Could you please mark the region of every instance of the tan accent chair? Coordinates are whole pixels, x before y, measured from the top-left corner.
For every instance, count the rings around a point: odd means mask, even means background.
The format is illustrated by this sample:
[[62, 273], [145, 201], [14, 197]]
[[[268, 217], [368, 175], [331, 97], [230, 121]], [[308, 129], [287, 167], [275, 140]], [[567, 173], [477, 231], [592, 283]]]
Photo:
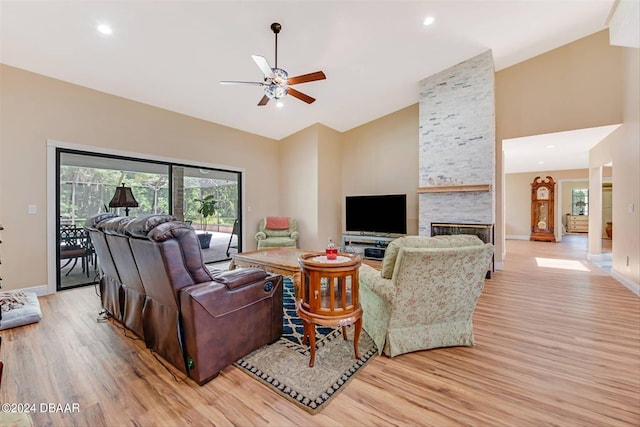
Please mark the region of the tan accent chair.
[[493, 244], [483, 243], [478, 237], [469, 235], [429, 237], [409, 236], [394, 240], [387, 248], [380, 272], [365, 264], [360, 267], [359, 275], [360, 287], [360, 301], [363, 311], [363, 328], [375, 342], [380, 352], [392, 357], [409, 352], [440, 347], [459, 346], [474, 346], [472, 315], [481, 292], [494, 250]]
[[264, 218], [259, 222], [258, 231], [255, 236], [257, 243], [257, 250], [268, 248], [277, 247], [297, 247], [298, 236], [296, 219], [288, 218], [289, 226], [287, 229], [271, 229], [265, 228], [265, 220]]

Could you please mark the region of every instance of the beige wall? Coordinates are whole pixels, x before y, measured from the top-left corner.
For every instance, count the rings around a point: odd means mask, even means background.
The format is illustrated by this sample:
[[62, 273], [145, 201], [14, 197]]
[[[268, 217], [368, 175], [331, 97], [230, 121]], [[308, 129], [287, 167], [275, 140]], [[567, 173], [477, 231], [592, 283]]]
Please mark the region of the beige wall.
[[[622, 99], [624, 83], [622, 77], [623, 48], [611, 46], [608, 39], [608, 32], [605, 30], [500, 71], [496, 73], [496, 152], [497, 176], [502, 176], [502, 141], [505, 139], [622, 123]], [[496, 262], [500, 264], [504, 250], [503, 239], [506, 234], [507, 194], [503, 194], [503, 183], [498, 179], [496, 197], [498, 216], [503, 212], [505, 219], [498, 218], [496, 222]]]
[[[346, 132], [343, 136], [342, 187], [342, 202], [344, 206], [344, 197], [351, 195], [387, 194], [407, 194], [407, 234], [418, 235], [418, 138], [419, 134], [418, 117], [418, 103], [408, 107]], [[344, 232], [344, 209], [342, 208], [342, 228]]]
[[280, 191], [282, 195], [281, 215], [290, 216], [297, 219], [300, 234], [299, 247], [314, 250], [324, 250], [330, 237], [338, 245], [340, 241], [340, 214], [342, 207], [340, 195], [342, 182], [341, 169], [342, 162], [341, 149], [342, 134], [321, 124], [315, 124], [280, 141]]
[[625, 48], [623, 63], [623, 79], [625, 84], [623, 124], [622, 129], [623, 134], [614, 151], [613, 160], [614, 170], [613, 181], [619, 184], [613, 188], [612, 199], [616, 201], [613, 211], [613, 222], [623, 235], [621, 241], [616, 241], [613, 262], [613, 272], [616, 277], [628, 278], [635, 283], [636, 289], [640, 290], [640, 53], [639, 49]]
[[[612, 163], [612, 180], [611, 209], [613, 228], [613, 244], [612, 275], [632, 289], [640, 292], [640, 83], [640, 49], [623, 48], [623, 57], [622, 80], [624, 84], [623, 101], [623, 125], [590, 151], [590, 168], [600, 168], [606, 164]], [[598, 248], [592, 246], [590, 241], [590, 252], [596, 252]]]
[[318, 231], [315, 245], [309, 247], [310, 249], [323, 250], [328, 243], [330, 237], [336, 245], [341, 245], [341, 234], [343, 230], [341, 223], [343, 204], [341, 195], [343, 178], [341, 174], [343, 158], [342, 153], [342, 133], [318, 124], [318, 132], [319, 136], [318, 143], [319, 162], [318, 171], [318, 216], [320, 220], [318, 224]]
[[310, 236], [317, 236], [318, 212], [317, 208], [318, 202], [318, 139], [316, 126], [311, 126], [284, 139], [279, 142], [279, 150], [280, 164], [279, 169], [280, 191], [283, 196], [281, 205], [280, 214], [296, 219], [300, 235], [298, 245], [302, 248], [306, 248], [311, 241], [315, 241], [315, 237], [310, 238]]
[[608, 39], [608, 31], [605, 30], [497, 72], [496, 77], [496, 92], [497, 124], [500, 129], [500, 140], [522, 136], [534, 135], [622, 123], [622, 54], [623, 48], [611, 46]]
[[[248, 248], [256, 246], [253, 238], [258, 218], [279, 210], [278, 169], [280, 165], [278, 146], [276, 141], [85, 88], [3, 65], [0, 68], [0, 154], [0, 221], [5, 227], [1, 248], [3, 287], [9, 289], [43, 286], [47, 281], [47, 139], [127, 153], [134, 152], [192, 163], [221, 165], [245, 170], [245, 199], [252, 212], [245, 212], [245, 236]], [[37, 205], [37, 215], [27, 215], [28, 204]]]

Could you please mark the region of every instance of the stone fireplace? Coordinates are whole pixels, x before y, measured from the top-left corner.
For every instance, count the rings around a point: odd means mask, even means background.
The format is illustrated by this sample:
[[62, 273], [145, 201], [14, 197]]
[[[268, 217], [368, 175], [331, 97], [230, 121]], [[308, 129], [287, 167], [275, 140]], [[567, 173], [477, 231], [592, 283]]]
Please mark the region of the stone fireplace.
[[432, 223], [475, 224], [493, 225], [495, 220], [495, 121], [494, 66], [491, 51], [479, 55], [421, 81], [420, 86], [419, 121], [420, 125], [419, 146], [419, 235], [430, 236]]

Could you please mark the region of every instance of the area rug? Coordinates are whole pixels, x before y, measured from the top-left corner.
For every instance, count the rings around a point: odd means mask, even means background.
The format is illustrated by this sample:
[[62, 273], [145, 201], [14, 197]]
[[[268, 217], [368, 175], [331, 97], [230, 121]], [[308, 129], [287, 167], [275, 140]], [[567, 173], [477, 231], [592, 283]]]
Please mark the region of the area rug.
[[310, 350], [308, 346], [301, 343], [303, 335], [302, 321], [296, 316], [292, 279], [284, 278], [284, 320], [283, 335], [276, 343], [262, 347], [236, 362], [236, 366], [240, 367], [243, 371], [267, 385], [276, 392], [310, 413], [315, 414], [322, 410], [377, 353], [377, 347], [363, 329], [359, 341], [360, 359], [355, 359], [353, 345], [353, 326], [347, 327], [349, 340], [345, 341], [340, 328], [316, 327], [316, 353], [314, 367], [309, 367]]

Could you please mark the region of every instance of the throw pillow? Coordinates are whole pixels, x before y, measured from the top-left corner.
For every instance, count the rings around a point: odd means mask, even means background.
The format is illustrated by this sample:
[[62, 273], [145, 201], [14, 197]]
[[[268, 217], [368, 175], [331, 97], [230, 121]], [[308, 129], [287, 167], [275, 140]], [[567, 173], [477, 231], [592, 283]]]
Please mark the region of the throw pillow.
[[265, 229], [278, 230], [285, 230], [289, 228], [289, 217], [265, 217]]

